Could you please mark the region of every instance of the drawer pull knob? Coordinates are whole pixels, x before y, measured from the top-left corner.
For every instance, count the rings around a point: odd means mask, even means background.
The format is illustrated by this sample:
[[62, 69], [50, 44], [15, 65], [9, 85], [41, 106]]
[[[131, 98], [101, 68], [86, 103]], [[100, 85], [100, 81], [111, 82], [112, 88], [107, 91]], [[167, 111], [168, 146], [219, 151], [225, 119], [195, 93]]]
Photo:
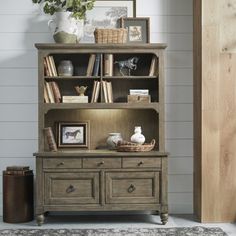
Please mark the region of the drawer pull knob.
[[102, 161], [98, 163], [98, 166], [100, 166], [104, 164], [104, 161]]
[[143, 160], [142, 162], [141, 160], [138, 164], [138, 166], [140, 166], [144, 164]]
[[58, 162], [58, 166], [63, 166], [64, 164], [64, 162], [60, 162], [59, 164]]
[[131, 184], [128, 189], [128, 192], [131, 193], [134, 191], [135, 191], [136, 188], [135, 187], [133, 184]]
[[71, 185], [66, 189], [66, 193], [70, 193], [75, 191], [76, 190], [73, 185]]

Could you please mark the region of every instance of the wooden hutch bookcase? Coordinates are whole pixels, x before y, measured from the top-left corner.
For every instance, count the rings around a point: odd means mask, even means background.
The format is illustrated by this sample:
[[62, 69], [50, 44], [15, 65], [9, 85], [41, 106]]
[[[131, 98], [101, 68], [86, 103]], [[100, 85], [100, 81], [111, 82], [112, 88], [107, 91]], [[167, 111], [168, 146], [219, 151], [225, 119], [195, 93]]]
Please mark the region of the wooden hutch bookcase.
[[[165, 151], [164, 136], [164, 64], [163, 55], [166, 44], [140, 44], [136, 45], [122, 44], [35, 44], [38, 51], [38, 90], [39, 98], [38, 111], [39, 151], [35, 153], [36, 159], [36, 212], [38, 225], [42, 225], [44, 221], [44, 214], [48, 212], [85, 211], [151, 211], [160, 214], [162, 223], [166, 224], [168, 217], [167, 188], [167, 155]], [[85, 149], [77, 148], [60, 148], [55, 152], [49, 151], [43, 131], [44, 127], [51, 127], [56, 138], [57, 129], [55, 125], [59, 122], [75, 122], [89, 120], [89, 148]], [[129, 140], [136, 126], [141, 126], [147, 142], [150, 142], [153, 138], [157, 141], [154, 150], [147, 152], [119, 152], [106, 149], [106, 140], [110, 132], [120, 132], [124, 140]], [[44, 82], [56, 81], [62, 95], [75, 95], [74, 86], [87, 86], [88, 103], [44, 103]], [[138, 68], [129, 76], [123, 76], [117, 73], [117, 65], [113, 64], [114, 74], [106, 77], [103, 72], [105, 54], [113, 54], [114, 61], [123, 60], [135, 56], [139, 57]], [[44, 69], [44, 57], [53, 56], [57, 68], [61, 60], [71, 60], [74, 67], [74, 76], [46, 76]], [[101, 91], [97, 103], [90, 103], [91, 99], [94, 81], [102, 81], [104, 80], [112, 82], [113, 103], [105, 103]], [[151, 96], [151, 103], [127, 103], [127, 96], [130, 89], [148, 89]], [[101, 54], [100, 69], [98, 76], [85, 76], [90, 54]], [[149, 77], [149, 71], [153, 56], [157, 57], [154, 74]]]

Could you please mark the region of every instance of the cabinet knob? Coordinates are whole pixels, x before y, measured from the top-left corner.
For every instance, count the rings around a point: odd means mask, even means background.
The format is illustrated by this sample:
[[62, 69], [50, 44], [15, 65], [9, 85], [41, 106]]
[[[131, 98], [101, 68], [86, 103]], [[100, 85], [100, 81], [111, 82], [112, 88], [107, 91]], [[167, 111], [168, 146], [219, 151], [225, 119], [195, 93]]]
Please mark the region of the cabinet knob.
[[98, 166], [100, 166], [104, 164], [106, 162], [102, 161], [98, 163]]
[[70, 193], [75, 191], [76, 190], [73, 185], [70, 185], [66, 190], [67, 193]]
[[140, 166], [144, 164], [143, 160], [142, 162], [141, 160], [138, 164], [138, 166]]
[[131, 193], [134, 191], [135, 191], [136, 188], [135, 187], [133, 184], [131, 184], [128, 189], [128, 192]]
[[64, 164], [64, 162], [60, 162], [60, 164], [59, 162], [57, 166], [63, 166]]

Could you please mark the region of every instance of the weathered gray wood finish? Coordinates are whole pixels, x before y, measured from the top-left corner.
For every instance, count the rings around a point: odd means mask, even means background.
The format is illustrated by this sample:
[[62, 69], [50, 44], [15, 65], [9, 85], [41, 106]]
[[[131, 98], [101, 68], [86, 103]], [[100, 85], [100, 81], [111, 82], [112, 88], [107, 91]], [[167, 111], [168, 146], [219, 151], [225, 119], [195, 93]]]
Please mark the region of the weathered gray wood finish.
[[[163, 225], [167, 222], [168, 216], [167, 191], [167, 154], [164, 148], [164, 68], [163, 54], [166, 44], [160, 44], [117, 45], [81, 44], [76, 45], [64, 44], [35, 44], [39, 51], [38, 55], [39, 65], [39, 109], [39, 151], [35, 153], [36, 159], [36, 207], [37, 221], [39, 225], [43, 224], [45, 213], [51, 211], [153, 211], [159, 211]], [[78, 121], [81, 120], [90, 120], [90, 150], [68, 148], [60, 149], [56, 152], [49, 152], [44, 138], [42, 128], [52, 126], [55, 135], [57, 130], [55, 124], [59, 121]], [[75, 85], [88, 85], [89, 102], [91, 98], [92, 86], [95, 80], [101, 81], [106, 80], [112, 82], [114, 98], [114, 103], [104, 103], [104, 98], [101, 94], [98, 103], [77, 104], [67, 103], [54, 104], [44, 103], [43, 89], [44, 81], [57, 81], [62, 94], [67, 94], [75, 95], [73, 89]], [[103, 65], [102, 61], [99, 76], [84, 76], [90, 53], [102, 53], [102, 59], [105, 53], [113, 53], [115, 60], [118, 60], [135, 55], [139, 56], [143, 64], [130, 76], [122, 76], [118, 74], [111, 76], [103, 76]], [[152, 152], [117, 152], [104, 149], [109, 132], [120, 131], [124, 139], [129, 140], [135, 125], [141, 125], [148, 143], [155, 137], [157, 144]], [[72, 60], [74, 65], [79, 65], [79, 72], [73, 76], [67, 77], [48, 77], [44, 75], [43, 58], [48, 55], [53, 55], [56, 65], [64, 58]], [[127, 104], [128, 91], [132, 88], [149, 89], [151, 97], [151, 103], [145, 104], [140, 103], [134, 104]], [[157, 58], [158, 63], [154, 76], [148, 76], [151, 61], [154, 54]], [[117, 68], [113, 69], [117, 74]]]

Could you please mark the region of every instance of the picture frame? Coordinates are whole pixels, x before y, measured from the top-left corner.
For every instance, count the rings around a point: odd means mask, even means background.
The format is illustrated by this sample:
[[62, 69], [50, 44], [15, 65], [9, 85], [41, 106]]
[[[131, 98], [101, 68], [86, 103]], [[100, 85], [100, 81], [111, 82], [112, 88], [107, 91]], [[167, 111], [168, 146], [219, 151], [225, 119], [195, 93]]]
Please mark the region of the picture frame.
[[95, 28], [119, 28], [119, 19], [122, 17], [136, 17], [136, 0], [97, 0], [94, 5], [94, 8], [86, 13], [86, 19], [84, 25], [84, 36], [82, 40], [80, 41], [88, 43], [93, 43], [94, 41], [94, 32]]
[[58, 148], [85, 148], [89, 149], [89, 138], [90, 126], [89, 121], [81, 121], [77, 122], [58, 122], [57, 125], [57, 138]]
[[128, 37], [127, 42], [130, 43], [150, 43], [150, 18], [148, 17], [136, 17], [138, 18], [132, 17], [121, 17], [120, 20], [120, 27], [123, 28], [127, 28], [128, 30]]

